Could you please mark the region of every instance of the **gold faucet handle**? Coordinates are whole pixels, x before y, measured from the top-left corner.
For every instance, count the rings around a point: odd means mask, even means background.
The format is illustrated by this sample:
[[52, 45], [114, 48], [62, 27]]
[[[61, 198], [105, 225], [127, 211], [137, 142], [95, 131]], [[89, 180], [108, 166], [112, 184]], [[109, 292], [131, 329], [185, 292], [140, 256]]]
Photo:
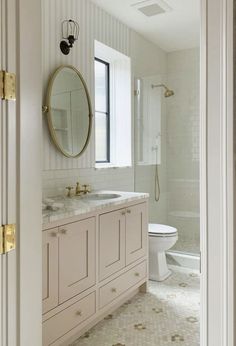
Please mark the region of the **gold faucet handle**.
[[84, 191], [84, 193], [87, 193], [91, 191], [91, 186], [89, 184], [85, 184], [83, 185]]
[[66, 187], [66, 190], [68, 190], [67, 197], [71, 197], [72, 195], [72, 190], [75, 189], [71, 186]]

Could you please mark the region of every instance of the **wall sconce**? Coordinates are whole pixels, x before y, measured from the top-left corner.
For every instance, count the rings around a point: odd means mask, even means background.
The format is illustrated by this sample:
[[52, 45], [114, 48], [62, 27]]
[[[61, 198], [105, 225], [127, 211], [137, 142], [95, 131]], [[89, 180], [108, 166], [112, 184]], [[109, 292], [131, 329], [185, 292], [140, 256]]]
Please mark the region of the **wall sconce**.
[[80, 28], [78, 23], [70, 19], [71, 20], [64, 20], [62, 23], [62, 36], [63, 40], [60, 43], [60, 47], [61, 51], [64, 55], [68, 55], [76, 40], [78, 39], [79, 33]]

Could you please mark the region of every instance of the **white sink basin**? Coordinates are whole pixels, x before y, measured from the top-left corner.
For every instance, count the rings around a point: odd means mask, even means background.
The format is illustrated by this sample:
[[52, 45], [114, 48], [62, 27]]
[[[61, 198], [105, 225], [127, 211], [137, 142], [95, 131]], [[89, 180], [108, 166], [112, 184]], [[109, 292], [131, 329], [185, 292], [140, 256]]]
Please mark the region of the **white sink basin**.
[[86, 199], [91, 200], [104, 200], [115, 199], [121, 197], [121, 195], [113, 193], [91, 193], [93, 194], [89, 194], [83, 197]]

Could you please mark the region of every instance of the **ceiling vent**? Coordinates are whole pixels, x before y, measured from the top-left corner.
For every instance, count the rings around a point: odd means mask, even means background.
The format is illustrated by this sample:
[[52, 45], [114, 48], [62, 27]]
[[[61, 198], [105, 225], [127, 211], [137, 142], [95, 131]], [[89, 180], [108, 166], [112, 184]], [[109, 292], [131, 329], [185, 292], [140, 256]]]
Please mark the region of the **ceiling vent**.
[[162, 0], [147, 0], [145, 1], [141, 1], [137, 3], [130, 5], [140, 11], [143, 14], [148, 17], [156, 16], [156, 15], [164, 13], [171, 11], [171, 9], [167, 3]]

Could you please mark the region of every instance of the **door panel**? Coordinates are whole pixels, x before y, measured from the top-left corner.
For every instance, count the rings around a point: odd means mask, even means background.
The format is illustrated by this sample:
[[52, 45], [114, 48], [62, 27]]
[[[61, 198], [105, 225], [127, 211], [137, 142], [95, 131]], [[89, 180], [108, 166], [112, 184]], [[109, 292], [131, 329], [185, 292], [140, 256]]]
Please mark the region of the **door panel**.
[[100, 216], [99, 229], [99, 279], [102, 280], [116, 272], [121, 269], [125, 266], [125, 210], [120, 210], [112, 212]]
[[74, 296], [82, 292], [95, 284], [95, 257], [96, 253], [95, 244], [96, 237], [95, 232], [95, 218], [90, 218], [85, 220], [80, 221], [60, 227], [59, 232], [60, 232], [59, 243], [59, 302], [61, 303]]
[[[12, 224], [16, 224], [16, 131], [16, 103], [13, 101], [0, 100], [0, 189], [1, 193], [0, 204], [0, 221], [1, 225]], [[0, 346], [5, 346], [7, 345], [16, 346], [17, 342], [17, 329], [16, 325], [17, 309], [16, 295], [17, 297], [16, 280], [16, 250], [4, 255], [0, 255], [0, 305], [1, 310], [0, 317]], [[16, 0], [0, 0], [0, 70], [8, 71], [16, 74]]]
[[142, 203], [137, 205], [127, 208], [126, 213], [126, 265], [131, 263], [140, 258], [146, 254], [147, 246], [148, 229], [147, 208], [147, 203]]
[[43, 232], [43, 291], [43, 313], [45, 313], [58, 305], [58, 237], [59, 233], [57, 228], [53, 229]]

